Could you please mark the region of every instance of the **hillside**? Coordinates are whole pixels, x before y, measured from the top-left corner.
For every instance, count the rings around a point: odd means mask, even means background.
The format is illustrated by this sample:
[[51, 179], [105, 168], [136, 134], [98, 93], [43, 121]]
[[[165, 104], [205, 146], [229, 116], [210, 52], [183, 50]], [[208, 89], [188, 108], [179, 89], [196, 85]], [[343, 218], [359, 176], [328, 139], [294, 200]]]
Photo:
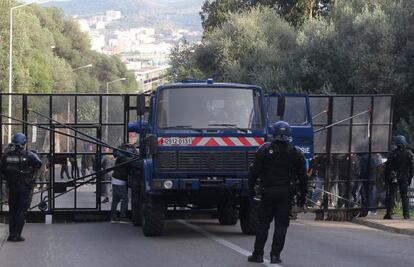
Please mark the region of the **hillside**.
[[63, 9], [67, 15], [78, 15], [81, 17], [86, 17], [100, 14], [108, 10], [118, 10], [122, 12], [124, 16], [120, 23], [122, 27], [148, 26], [156, 28], [160, 25], [167, 25], [194, 30], [201, 30], [201, 23], [199, 14], [203, 0], [180, 0], [176, 1], [170, 0], [71, 0], [73, 1], [62, 2], [58, 1], [45, 3], [48, 6], [55, 6]]

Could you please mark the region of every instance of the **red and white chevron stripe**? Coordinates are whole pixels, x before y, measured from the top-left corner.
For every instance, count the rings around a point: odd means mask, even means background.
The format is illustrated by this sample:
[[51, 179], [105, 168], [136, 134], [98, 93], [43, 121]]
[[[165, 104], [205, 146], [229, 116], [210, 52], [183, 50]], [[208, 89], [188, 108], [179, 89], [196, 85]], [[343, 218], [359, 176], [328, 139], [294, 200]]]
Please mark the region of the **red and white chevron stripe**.
[[260, 146], [265, 142], [263, 137], [158, 137], [158, 145], [163, 146]]

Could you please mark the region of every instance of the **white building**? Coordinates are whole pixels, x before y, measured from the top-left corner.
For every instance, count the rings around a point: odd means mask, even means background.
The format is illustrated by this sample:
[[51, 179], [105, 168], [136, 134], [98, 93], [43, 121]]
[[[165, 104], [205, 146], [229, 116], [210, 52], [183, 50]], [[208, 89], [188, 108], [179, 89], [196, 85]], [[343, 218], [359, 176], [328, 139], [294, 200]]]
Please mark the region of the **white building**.
[[122, 15], [121, 11], [118, 11], [110, 10], [105, 12], [105, 15], [108, 19], [108, 21], [112, 21], [120, 19], [122, 16]]
[[134, 72], [139, 70], [142, 69], [143, 65], [142, 67], [142, 62], [140, 61], [133, 61], [131, 62], [125, 62], [125, 63], [127, 70], [129, 70], [134, 71]]
[[91, 48], [93, 50], [102, 53], [105, 46], [105, 36], [100, 34], [90, 34]]
[[81, 31], [84, 32], [88, 33], [90, 31], [90, 27], [88, 21], [85, 19], [76, 19], [76, 21], [79, 25]]
[[136, 79], [138, 83], [138, 87], [140, 91], [147, 91], [155, 89], [158, 85], [165, 83], [167, 78], [167, 74], [168, 68], [171, 66], [165, 65], [167, 66], [155, 67], [148, 67], [140, 69], [136, 71], [135, 72]]
[[106, 26], [107, 23], [103, 21], [97, 21], [95, 24], [95, 29], [98, 30], [104, 30]]

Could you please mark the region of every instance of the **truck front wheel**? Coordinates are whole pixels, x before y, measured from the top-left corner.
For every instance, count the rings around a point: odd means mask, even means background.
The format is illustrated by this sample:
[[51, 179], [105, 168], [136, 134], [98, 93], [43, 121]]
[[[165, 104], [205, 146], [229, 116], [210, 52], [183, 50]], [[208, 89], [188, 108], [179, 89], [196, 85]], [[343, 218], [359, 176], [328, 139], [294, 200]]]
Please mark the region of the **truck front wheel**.
[[153, 197], [146, 197], [148, 198], [142, 205], [142, 228], [144, 236], [159, 236], [163, 234], [165, 217], [165, 208], [164, 204], [162, 200], [152, 196]]
[[226, 202], [218, 206], [218, 215], [219, 223], [222, 225], [233, 225], [237, 224], [238, 218], [238, 211], [233, 201], [229, 200], [226, 201]]
[[143, 187], [138, 180], [139, 179], [135, 179], [132, 183], [131, 194], [131, 204], [132, 208], [131, 213], [131, 219], [135, 227], [136, 226], [142, 226], [142, 204], [141, 206], [142, 198], [142, 193], [143, 193], [141, 189]]
[[136, 226], [142, 226], [142, 212], [141, 197], [139, 188], [132, 188], [131, 204], [132, 206], [131, 215], [131, 219], [135, 227]]
[[256, 233], [256, 228], [258, 224], [259, 221], [258, 216], [258, 208], [259, 204], [249, 200], [250, 199], [244, 199], [241, 204], [240, 215], [240, 221], [241, 229], [244, 234], [251, 235], [255, 235]]

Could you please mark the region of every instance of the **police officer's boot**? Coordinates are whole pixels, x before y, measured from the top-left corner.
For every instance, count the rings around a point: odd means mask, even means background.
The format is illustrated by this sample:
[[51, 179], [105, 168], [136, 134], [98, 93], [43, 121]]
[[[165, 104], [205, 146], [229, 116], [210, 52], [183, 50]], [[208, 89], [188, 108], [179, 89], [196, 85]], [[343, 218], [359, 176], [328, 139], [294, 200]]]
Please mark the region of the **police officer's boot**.
[[253, 252], [251, 256], [248, 257], [248, 261], [251, 262], [259, 263], [263, 263], [264, 259], [263, 261], [263, 255], [255, 252]]
[[382, 218], [385, 220], [392, 220], [393, 219], [391, 214], [390, 213], [386, 213], [386, 215]]
[[7, 241], [12, 242], [20, 242], [25, 241], [25, 239], [19, 235], [11, 235], [13, 236], [9, 236], [7, 239]]
[[25, 237], [24, 239], [23, 237], [19, 235], [20, 236], [16, 236], [14, 240], [14, 242], [20, 242], [25, 241]]
[[279, 263], [281, 263], [282, 262], [280, 258], [280, 253], [278, 253], [276, 254], [270, 255], [270, 263], [274, 264]]

